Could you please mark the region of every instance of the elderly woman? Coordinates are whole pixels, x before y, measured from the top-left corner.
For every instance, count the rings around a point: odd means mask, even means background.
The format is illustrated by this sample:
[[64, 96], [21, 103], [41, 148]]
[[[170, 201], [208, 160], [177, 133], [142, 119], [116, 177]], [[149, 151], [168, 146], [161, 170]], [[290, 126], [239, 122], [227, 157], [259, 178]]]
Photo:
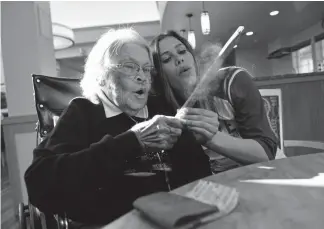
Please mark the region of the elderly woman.
[[174, 117], [160, 115], [166, 113], [159, 98], [150, 96], [152, 62], [149, 49], [145, 41], [138, 33], [131, 29], [110, 30], [100, 38], [89, 55], [85, 67], [84, 77], [81, 83], [85, 98], [74, 98], [61, 116], [52, 132], [34, 151], [34, 161], [26, 172], [25, 176], [30, 202], [44, 212], [62, 214], [75, 221], [90, 224], [106, 224], [132, 209], [132, 202], [138, 197], [158, 191], [166, 191], [192, 181], [211, 174], [208, 164], [208, 159], [199, 144], [195, 144], [194, 137], [188, 132], [182, 131], [182, 123]]
[[[197, 138], [205, 148], [212, 161], [212, 171], [215, 173], [219, 172], [240, 166], [267, 160], [274, 159], [277, 146], [277, 141], [273, 132], [268, 122], [260, 93], [254, 84], [248, 72], [241, 68], [234, 67], [222, 68], [217, 72], [212, 72], [208, 74], [215, 80], [209, 80], [206, 88], [202, 88], [199, 94], [201, 97], [196, 104], [192, 107], [182, 109], [176, 114], [186, 120], [184, 125], [195, 134]], [[153, 51], [153, 60], [158, 74], [155, 83], [155, 88], [163, 88], [160, 91], [168, 101], [169, 105], [173, 107], [175, 115], [177, 109], [181, 108], [194, 90], [199, 81], [199, 73], [198, 66], [194, 52], [189, 43], [182, 37], [172, 30], [167, 33], [158, 36], [152, 41]], [[205, 69], [210, 66], [205, 65], [201, 68]]]

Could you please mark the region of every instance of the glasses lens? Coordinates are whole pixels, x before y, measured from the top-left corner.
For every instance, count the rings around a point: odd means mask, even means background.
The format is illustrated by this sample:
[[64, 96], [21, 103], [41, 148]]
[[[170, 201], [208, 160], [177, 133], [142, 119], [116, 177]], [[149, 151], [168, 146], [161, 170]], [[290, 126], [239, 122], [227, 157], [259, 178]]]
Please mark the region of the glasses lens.
[[125, 73], [130, 74], [136, 74], [139, 68], [139, 66], [137, 64], [129, 62], [125, 63], [124, 63], [122, 68]]

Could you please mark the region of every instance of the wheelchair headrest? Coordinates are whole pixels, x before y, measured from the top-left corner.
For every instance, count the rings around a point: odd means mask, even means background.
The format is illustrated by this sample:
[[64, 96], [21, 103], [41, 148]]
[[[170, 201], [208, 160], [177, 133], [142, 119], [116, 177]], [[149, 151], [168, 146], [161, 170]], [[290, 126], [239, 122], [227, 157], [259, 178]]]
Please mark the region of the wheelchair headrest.
[[53, 128], [54, 126], [53, 118], [56, 116], [60, 116], [64, 109], [68, 106], [70, 102], [73, 98], [82, 96], [82, 92], [79, 84], [81, 79], [77, 78], [67, 78], [53, 77], [41, 75], [38, 75], [32, 74], [34, 90], [34, 95], [36, 107], [39, 123], [39, 133], [41, 138], [45, 137]]

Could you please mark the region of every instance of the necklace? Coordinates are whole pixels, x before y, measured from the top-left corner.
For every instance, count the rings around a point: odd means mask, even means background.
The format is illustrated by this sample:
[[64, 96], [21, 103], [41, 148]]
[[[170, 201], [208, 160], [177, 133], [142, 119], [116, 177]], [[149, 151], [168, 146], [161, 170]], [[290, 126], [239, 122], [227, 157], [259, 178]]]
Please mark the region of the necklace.
[[[138, 122], [138, 121], [131, 117], [132, 116], [127, 115], [129, 118], [137, 124]], [[146, 121], [146, 120], [145, 119], [145, 121]]]
[[[126, 114], [126, 116], [130, 119], [136, 124], [137, 124], [141, 121], [136, 120], [136, 119], [124, 112], [124, 114]], [[142, 121], [147, 121], [148, 118], [140, 118], [144, 120]]]

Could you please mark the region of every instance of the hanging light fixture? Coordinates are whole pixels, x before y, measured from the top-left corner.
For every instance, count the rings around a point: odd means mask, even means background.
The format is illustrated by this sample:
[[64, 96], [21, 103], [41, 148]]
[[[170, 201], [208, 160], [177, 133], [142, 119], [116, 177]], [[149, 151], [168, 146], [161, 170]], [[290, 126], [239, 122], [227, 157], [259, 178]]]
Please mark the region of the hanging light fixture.
[[201, 17], [201, 26], [202, 32], [204, 35], [208, 35], [210, 32], [210, 20], [208, 11], [206, 11], [204, 5], [204, 0], [202, 3], [203, 12], [202, 10]]
[[70, 47], [74, 45], [75, 41], [75, 38], [74, 33], [72, 29], [64, 25], [57, 23], [52, 23], [53, 41], [54, 49], [57, 50], [65, 49]]
[[185, 33], [187, 31], [185, 29], [181, 29], [180, 32], [181, 32], [181, 36], [184, 37], [185, 37]]
[[188, 41], [191, 45], [194, 50], [196, 46], [196, 42], [194, 30], [191, 29], [191, 18], [193, 15], [194, 14], [190, 13], [186, 15], [188, 17], [189, 21], [188, 39]]

